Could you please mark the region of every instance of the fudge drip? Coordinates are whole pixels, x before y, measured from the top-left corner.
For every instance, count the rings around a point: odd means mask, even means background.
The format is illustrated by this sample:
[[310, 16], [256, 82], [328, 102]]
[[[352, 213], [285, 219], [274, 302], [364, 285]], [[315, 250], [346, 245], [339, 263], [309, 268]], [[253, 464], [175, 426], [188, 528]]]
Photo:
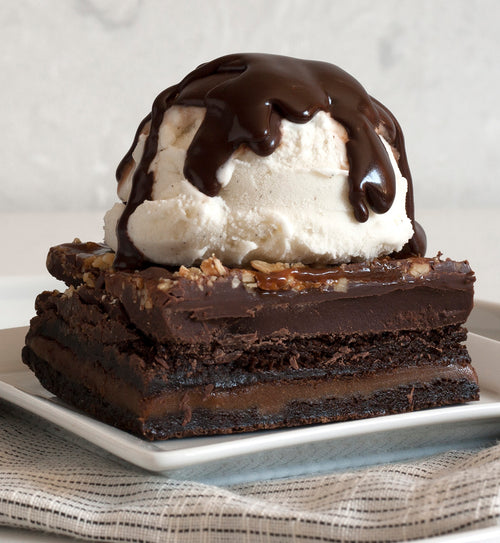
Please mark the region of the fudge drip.
[[348, 135], [346, 149], [349, 162], [349, 199], [356, 221], [365, 222], [371, 210], [376, 213], [384, 213], [389, 210], [395, 198], [396, 186], [395, 175], [387, 152], [378, 135], [382, 134], [397, 151], [399, 169], [408, 182], [406, 210], [414, 228], [414, 235], [398, 256], [425, 255], [425, 235], [421, 227], [414, 221], [413, 194], [410, 172], [407, 161], [402, 130], [391, 112], [379, 102], [369, 96], [357, 80], [341, 69], [329, 63], [262, 54], [236, 54], [223, 57], [202, 65], [188, 75], [178, 84], [162, 92], [154, 102], [151, 113], [140, 125], [131, 148], [117, 168], [118, 181], [132, 161], [132, 152], [144, 127], [149, 123], [149, 133], [146, 140], [143, 155], [134, 173], [131, 192], [124, 211], [117, 225], [118, 248], [115, 263], [116, 268], [137, 268], [144, 264], [144, 257], [129, 238], [127, 228], [129, 218], [139, 205], [152, 197], [154, 177], [149, 168], [157, 152], [159, 133], [165, 111], [174, 105], [206, 108], [206, 115], [187, 151], [183, 172], [186, 179], [201, 192], [209, 196], [216, 196], [221, 188], [216, 175], [217, 171], [240, 146], [244, 145], [260, 156], [270, 155], [279, 145], [281, 137], [280, 127], [282, 118], [297, 123], [306, 123], [319, 111], [325, 111], [344, 126]]

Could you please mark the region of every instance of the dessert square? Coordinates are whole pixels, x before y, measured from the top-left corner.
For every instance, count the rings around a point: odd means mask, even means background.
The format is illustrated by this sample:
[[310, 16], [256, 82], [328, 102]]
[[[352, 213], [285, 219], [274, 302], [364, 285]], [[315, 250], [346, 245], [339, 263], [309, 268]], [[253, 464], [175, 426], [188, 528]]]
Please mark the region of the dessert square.
[[388, 259], [323, 268], [257, 262], [245, 269], [224, 267], [216, 257], [203, 261], [200, 266], [174, 270], [153, 266], [140, 271], [115, 271], [111, 266], [114, 255], [105, 245], [77, 242], [51, 248], [47, 265], [53, 275], [70, 285], [66, 292], [41, 293], [36, 302], [38, 316], [33, 319], [22, 357], [46, 388], [72, 405], [112, 425], [150, 440], [249, 431], [364, 418], [470, 401], [478, 398], [477, 378], [464, 344], [466, 330], [462, 327], [472, 306], [474, 274], [466, 262], [424, 258]]
[[64, 401], [109, 424], [150, 440], [242, 432], [364, 418], [478, 400], [478, 380], [466, 349], [464, 324], [472, 308], [474, 275], [468, 263], [425, 257], [426, 236], [415, 218], [412, 182], [401, 127], [388, 109], [371, 95], [351, 76], [333, 64], [265, 54], [233, 54], [205, 63], [158, 95], [117, 170], [119, 201], [104, 216], [104, 243], [74, 241], [51, 248], [47, 262], [50, 273], [67, 284], [67, 291], [40, 293], [22, 357], [46, 388]]

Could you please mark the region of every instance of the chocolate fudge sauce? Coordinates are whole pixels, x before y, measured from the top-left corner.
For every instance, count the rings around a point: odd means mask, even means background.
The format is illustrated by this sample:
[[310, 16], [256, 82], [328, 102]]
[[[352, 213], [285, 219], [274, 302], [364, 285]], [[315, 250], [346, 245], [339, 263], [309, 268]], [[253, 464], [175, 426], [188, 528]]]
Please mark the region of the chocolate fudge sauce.
[[185, 77], [180, 83], [165, 90], [154, 101], [151, 114], [143, 120], [136, 134], [132, 147], [118, 166], [117, 177], [119, 181], [132, 160], [132, 152], [143, 129], [149, 124], [149, 131], [141, 160], [134, 174], [131, 193], [125, 209], [117, 225], [118, 250], [114, 264], [116, 268], [140, 268], [144, 259], [127, 234], [128, 219], [139, 205], [152, 197], [154, 177], [149, 168], [157, 152], [159, 133], [165, 111], [173, 105], [206, 107], [206, 115], [187, 152], [184, 168], [185, 178], [207, 196], [216, 196], [221, 188], [216, 176], [217, 169], [225, 163], [239, 146], [245, 145], [261, 157], [271, 154], [279, 144], [281, 118], [296, 123], [306, 123], [319, 111], [326, 111], [344, 126], [349, 137], [346, 147], [349, 164], [349, 198], [355, 218], [364, 223], [369, 217], [369, 208], [376, 213], [384, 213], [390, 209], [395, 197], [395, 175], [385, 148], [379, 137], [380, 132], [397, 151], [399, 168], [408, 182], [406, 209], [414, 227], [414, 235], [398, 256], [425, 255], [425, 235], [421, 227], [414, 221], [413, 192], [402, 131], [397, 121], [387, 108], [369, 96], [357, 80], [339, 68], [329, 63], [262, 54], [234, 54], [225, 56], [202, 65]]

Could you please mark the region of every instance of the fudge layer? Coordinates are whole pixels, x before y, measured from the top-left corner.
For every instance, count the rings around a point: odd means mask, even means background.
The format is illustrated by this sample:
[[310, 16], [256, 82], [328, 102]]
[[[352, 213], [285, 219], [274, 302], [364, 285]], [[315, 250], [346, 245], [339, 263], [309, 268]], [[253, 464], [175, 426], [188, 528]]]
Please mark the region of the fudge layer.
[[213, 257], [192, 268], [149, 267], [139, 271], [118, 271], [112, 268], [114, 253], [101, 244], [76, 242], [51, 248], [48, 258], [48, 270], [68, 285], [66, 292], [44, 292], [36, 299], [37, 316], [32, 320], [22, 357], [48, 391], [99, 419], [147, 439], [217, 434], [355, 419], [465, 402], [478, 398], [477, 378], [464, 344], [466, 330], [462, 327], [472, 307], [474, 275], [467, 262], [417, 257], [379, 260], [321, 268], [255, 261], [248, 269], [229, 269]]

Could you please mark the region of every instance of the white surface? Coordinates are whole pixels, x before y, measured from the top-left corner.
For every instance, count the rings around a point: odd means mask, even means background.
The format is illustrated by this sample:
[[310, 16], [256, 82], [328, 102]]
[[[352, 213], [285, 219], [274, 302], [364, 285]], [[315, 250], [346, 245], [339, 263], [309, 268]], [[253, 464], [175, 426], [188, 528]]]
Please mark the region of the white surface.
[[0, 329], [26, 325], [35, 314], [34, 305], [35, 299], [38, 294], [45, 290], [55, 290], [64, 291], [66, 288], [65, 284], [46, 274], [48, 276], [22, 276], [0, 277], [0, 298], [1, 302], [0, 319]]
[[5, 84], [0, 87], [2, 139], [2, 181], [0, 185], [0, 211], [55, 210], [109, 208], [115, 198], [114, 169], [131, 143], [133, 132], [157, 93], [178, 80], [197, 65], [226, 53], [245, 51], [269, 52], [333, 62], [357, 77], [370, 92], [394, 111], [404, 130], [416, 186], [418, 206], [494, 206], [500, 203], [500, 186], [496, 177], [500, 131], [500, 114], [497, 101], [500, 78], [500, 63], [494, 61], [499, 48], [500, 3], [496, 0], [387, 0], [378, 3], [371, 0], [317, 0], [310, 2], [295, 0], [236, 2], [232, 0], [151, 1], [129, 0], [50, 0], [50, 7], [37, 0], [8, 0], [0, 3], [0, 71]]
[[[464, 405], [334, 424], [328, 424], [287, 430], [269, 431], [234, 435], [147, 442], [95, 420], [66, 406], [42, 388], [34, 376], [20, 361], [20, 351], [24, 341], [25, 328], [0, 330], [0, 397], [5, 399], [63, 428], [67, 431], [124, 460], [150, 471], [162, 472], [171, 477], [197, 479], [207, 482], [227, 483], [326, 471], [421, 456], [454, 447], [466, 447], [476, 443], [484, 443], [500, 436], [500, 430], [496, 430], [500, 419], [500, 378], [496, 366], [500, 358], [500, 343], [471, 334], [468, 340], [468, 346], [480, 379], [481, 401]], [[334, 453], [337, 442], [341, 442], [345, 454]], [[380, 445], [389, 436], [392, 444], [390, 449]], [[237, 463], [237, 470], [232, 472], [231, 462]], [[349, 441], [356, 436], [357, 443]], [[354, 444], [356, 449], [348, 451]], [[326, 448], [331, 452], [325, 456]]]

